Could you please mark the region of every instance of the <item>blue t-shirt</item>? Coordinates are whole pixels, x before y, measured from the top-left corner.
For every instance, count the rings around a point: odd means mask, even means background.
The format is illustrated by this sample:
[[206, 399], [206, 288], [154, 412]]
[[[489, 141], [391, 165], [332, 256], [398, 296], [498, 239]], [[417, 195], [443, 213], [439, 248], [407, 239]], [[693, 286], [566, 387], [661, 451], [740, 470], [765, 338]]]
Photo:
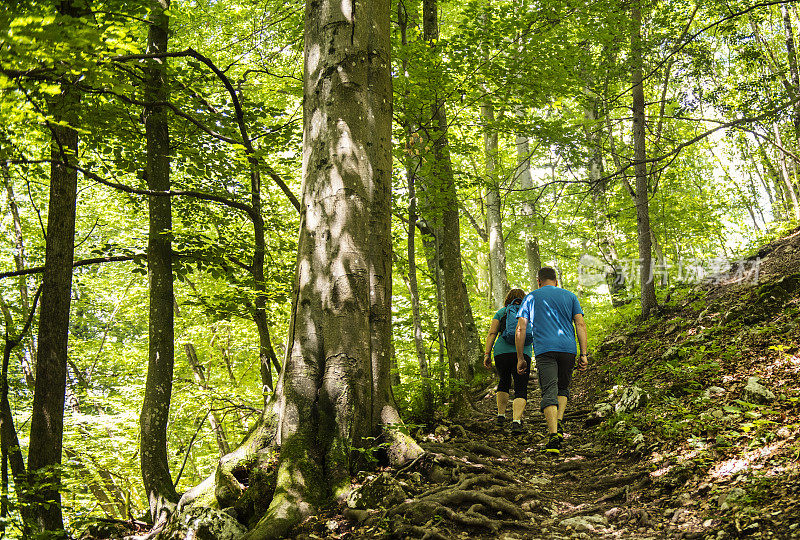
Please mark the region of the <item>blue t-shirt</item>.
[[547, 285], [531, 292], [524, 299], [518, 312], [518, 318], [523, 317], [528, 320], [529, 329], [532, 329], [534, 339], [533, 344], [535, 354], [542, 354], [548, 352], [561, 352], [577, 354], [576, 339], [573, 323], [573, 316], [583, 313], [577, 297], [574, 293], [558, 287]]
[[[508, 343], [505, 339], [500, 336], [504, 329], [501, 324], [498, 328], [498, 334], [497, 334], [493, 349], [494, 356], [511, 353], [516, 354], [516, 350], [515, 345]], [[504, 306], [497, 311], [493, 318], [496, 320], [501, 321], [506, 312], [507, 307]], [[532, 356], [532, 344], [529, 344], [524, 347], [523, 352], [525, 355]]]

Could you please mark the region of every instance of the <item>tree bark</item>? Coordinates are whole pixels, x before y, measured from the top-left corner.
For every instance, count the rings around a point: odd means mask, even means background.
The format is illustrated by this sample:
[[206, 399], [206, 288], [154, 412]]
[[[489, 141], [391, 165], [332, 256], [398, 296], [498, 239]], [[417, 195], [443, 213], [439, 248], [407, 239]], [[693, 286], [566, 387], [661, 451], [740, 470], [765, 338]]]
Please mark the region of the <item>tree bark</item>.
[[295, 292], [289, 336], [289, 353], [276, 390], [281, 412], [276, 443], [280, 445], [277, 486], [268, 513], [245, 538], [252, 539], [276, 538], [284, 535], [293, 525], [331, 498], [341, 499], [346, 496], [359, 454], [353, 449], [369, 447], [369, 438], [382, 434], [390, 444], [389, 455], [394, 462], [402, 462], [422, 452], [412, 440], [387, 427], [400, 422], [390, 387], [391, 319], [391, 128], [392, 94], [390, 73], [389, 0], [355, 0], [352, 4], [319, 0], [306, 3], [305, 32], [303, 197]]
[[637, 214], [637, 230], [640, 267], [641, 301], [641, 317], [646, 318], [657, 306], [652, 269], [652, 253], [649, 208], [648, 174], [646, 162], [645, 103], [643, 85], [643, 67], [641, 31], [642, 19], [639, 0], [635, 0], [631, 9], [631, 54], [633, 114], [632, 128], [634, 145], [635, 199]]
[[502, 223], [502, 202], [499, 190], [499, 182], [497, 173], [498, 145], [498, 136], [492, 125], [495, 119], [494, 106], [487, 97], [480, 107], [484, 131], [484, 144], [487, 230], [489, 247], [489, 264], [491, 275], [492, 300], [497, 309], [503, 306], [505, 297], [509, 287], [508, 283], [506, 265], [506, 254]]
[[[205, 376], [204, 369], [198, 358], [196, 350], [192, 343], [184, 343], [184, 348], [187, 358], [192, 369], [194, 380], [204, 391], [208, 392], [209, 388], [207, 380]], [[215, 411], [211, 410], [209, 414], [209, 422], [215, 435], [219, 451], [221, 457], [229, 453], [230, 449], [223, 425]], [[213, 399], [209, 394], [209, 407], [213, 407]]]
[[[2, 166], [2, 176], [7, 195], [14, 228], [14, 242], [15, 246], [14, 259], [16, 268], [19, 272], [25, 269], [25, 246], [20, 215], [12, 183], [8, 164], [4, 162]], [[35, 384], [34, 371], [35, 373], [36, 345], [35, 339], [29, 341], [29, 357], [24, 352], [19, 354], [20, 363], [27, 387], [33, 391]], [[20, 276], [18, 284], [20, 295], [22, 313], [28, 313], [30, 309], [29, 293], [26, 276]]]
[[264, 223], [262, 215], [261, 186], [261, 177], [256, 159], [250, 156], [251, 176], [251, 201], [253, 210], [254, 244], [253, 258], [250, 270], [253, 276], [256, 294], [254, 303], [253, 314], [259, 337], [259, 359], [264, 405], [266, 406], [271, 393], [274, 389], [272, 367], [275, 366], [275, 372], [279, 374], [281, 366], [272, 345], [266, 313], [266, 289], [264, 279], [264, 269], [266, 249]]
[[[800, 204], [791, 179], [787, 166], [785, 153], [779, 148], [777, 151], [780, 177], [783, 183], [783, 186], [791, 204], [791, 209], [794, 215], [796, 221], [800, 221]], [[774, 123], [773, 130], [777, 144], [782, 147], [783, 146], [778, 125]]]
[[[409, 197], [407, 250], [408, 268], [408, 286], [412, 307], [414, 341], [421, 378], [423, 382], [423, 416], [427, 418], [433, 409], [430, 373], [425, 347], [420, 311], [420, 304], [416, 260], [416, 233], [418, 218], [416, 187], [416, 177], [421, 165], [420, 160], [417, 156], [418, 149], [412, 131], [412, 116], [409, 112], [408, 105], [408, 91], [404, 96], [404, 111], [406, 143], [405, 170]], [[407, 31], [409, 21], [416, 18], [416, 8], [411, 13], [403, 2], [398, 2], [398, 22], [401, 34], [401, 43], [405, 48], [408, 44]], [[402, 62], [403, 69], [402, 78], [407, 83], [408, 57], [403, 57]]]
[[[30, 495], [24, 503], [32, 505], [35, 520], [24, 524], [35, 530], [23, 530], [25, 537], [37, 534], [65, 535], [62, 516], [60, 492], [64, 405], [65, 401], [68, 343], [77, 192], [77, 170], [65, 164], [76, 162], [78, 153], [78, 133], [75, 128], [78, 122], [80, 95], [74, 86], [64, 83], [61, 87], [61, 93], [51, 99], [48, 105], [54, 122], [48, 124], [52, 134], [50, 184], [44, 269], [41, 293], [41, 312], [48, 315], [40, 318], [38, 332], [38, 352], [31, 420], [28, 460], [28, 476]], [[71, 1], [59, 4], [59, 12], [66, 19], [79, 17], [83, 10]]]
[[592, 94], [591, 88], [586, 88], [587, 102], [584, 109], [584, 115], [588, 122], [585, 131], [589, 148], [588, 172], [593, 205], [593, 216], [599, 251], [605, 263], [605, 280], [607, 284], [613, 305], [617, 306], [623, 304], [626, 288], [624, 272], [620, 263], [610, 221], [604, 210], [606, 206], [606, 184], [602, 179], [603, 175], [601, 138], [600, 134], [602, 129], [597, 123], [599, 106], [597, 96]]
[[[784, 23], [787, 54], [789, 64], [791, 81], [795, 91], [795, 95], [800, 95], [800, 74], [798, 71], [798, 66], [796, 48], [791, 18], [786, 4], [781, 3], [780, 7]], [[796, 102], [793, 107], [794, 115], [793, 122], [795, 143], [800, 142], [800, 102]]]
[[[519, 131], [516, 135], [517, 168], [516, 177], [519, 181], [519, 185], [524, 194], [522, 206], [526, 221], [524, 234], [526, 251], [526, 258], [530, 287], [530, 291], [538, 288], [537, 276], [541, 266], [541, 259], [538, 238], [535, 231], [536, 214], [533, 202], [533, 183], [530, 171], [530, 153], [529, 138]], [[518, 105], [516, 109], [517, 120], [521, 124], [524, 119], [524, 111], [522, 106]]]
[[[20, 506], [20, 511], [23, 522], [23, 530], [28, 531], [33, 528], [35, 519], [32, 506], [26, 503], [30, 499], [30, 495], [27, 491], [28, 480], [24, 458], [13, 419], [13, 415], [8, 398], [8, 370], [11, 353], [17, 342], [7, 334], [4, 346], [2, 364], [2, 372], [0, 372], [0, 446], [2, 450], [3, 465], [10, 465], [18, 500], [24, 503]], [[7, 319], [7, 328], [11, 320]]]
[[[49, 315], [40, 319], [37, 341], [39, 345], [31, 423], [29, 466], [36, 505], [36, 528], [40, 531], [63, 531], [59, 486], [63, 428], [63, 417], [66, 382], [67, 350], [76, 208], [77, 171], [55, 162], [51, 168], [51, 176], [45, 262], [42, 290], [42, 312]], [[73, 162], [77, 156], [78, 134], [72, 127], [52, 125], [53, 136], [52, 151], [54, 160]], [[59, 101], [53, 107], [54, 118], [74, 125], [78, 97], [71, 88], [63, 88]]]
[[[450, 156], [447, 135], [447, 123], [443, 99], [436, 96], [431, 104], [431, 127], [433, 150], [429, 188], [435, 191], [433, 213], [441, 217], [441, 249], [443, 269], [446, 318], [445, 328], [448, 357], [453, 376], [465, 384], [473, 380], [475, 367], [481, 362], [479, 346], [469, 346], [477, 340], [477, 331], [472, 314], [464, 278], [460, 246], [460, 229], [456, 189]], [[423, 38], [434, 47], [439, 37], [437, 0], [423, 0]], [[468, 403], [463, 391], [457, 393], [451, 413], [456, 414]]]
[[[149, 226], [147, 260], [149, 287], [149, 354], [147, 376], [140, 419], [140, 461], [144, 487], [152, 520], [156, 525], [167, 519], [174, 509], [179, 498], [170, 475], [167, 448], [167, 428], [172, 389], [174, 358], [174, 305], [171, 245], [172, 224], [171, 199], [167, 197], [149, 196]], [[168, 191], [170, 187], [169, 131], [166, 108], [160, 105], [145, 106], [144, 115], [147, 152], [146, 161], [146, 178], [149, 190]], [[167, 51], [169, 18], [167, 14], [170, 0], [154, 0], [152, 7], [147, 49], [148, 55]], [[167, 102], [169, 95], [166, 77], [166, 59], [150, 60], [145, 69], [145, 101], [152, 103]]]
[[[759, 143], [759, 151], [765, 171], [765, 175], [769, 175], [772, 181], [772, 186], [775, 192], [773, 211], [773, 217], [778, 221], [784, 221], [788, 220], [788, 215], [791, 210], [789, 206], [789, 198], [785, 196], [781, 181], [781, 175], [776, 168], [763, 145]], [[762, 180], [765, 184], [766, 190], [769, 183], [762, 176]]]

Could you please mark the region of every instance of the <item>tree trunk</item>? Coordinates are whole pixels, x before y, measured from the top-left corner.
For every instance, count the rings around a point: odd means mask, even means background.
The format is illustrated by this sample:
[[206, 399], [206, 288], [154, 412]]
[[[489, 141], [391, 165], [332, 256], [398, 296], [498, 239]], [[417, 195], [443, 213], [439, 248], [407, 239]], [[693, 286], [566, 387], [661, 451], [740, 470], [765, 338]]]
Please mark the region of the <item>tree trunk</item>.
[[[791, 209], [794, 215], [796, 221], [800, 221], [800, 206], [787, 166], [785, 153], [780, 148], [777, 150], [780, 176], [786, 193], [791, 204]], [[773, 124], [773, 130], [777, 144], [781, 147], [783, 146], [779, 128], [777, 124]]]
[[[25, 246], [20, 215], [13, 188], [8, 164], [4, 162], [2, 166], [2, 176], [7, 195], [14, 228], [14, 242], [15, 246], [14, 259], [17, 272], [25, 269]], [[34, 378], [36, 353], [36, 344], [34, 340], [29, 341], [29, 357], [24, 352], [19, 354], [21, 367], [24, 375], [26, 384], [30, 390], [34, 390], [35, 382]], [[20, 295], [22, 313], [28, 313], [30, 309], [29, 292], [27, 282], [27, 276], [20, 276], [18, 284]]]
[[[428, 418], [433, 412], [433, 402], [429, 367], [425, 347], [420, 311], [420, 304], [416, 260], [416, 233], [418, 218], [416, 187], [416, 177], [421, 165], [412, 130], [414, 124], [408, 108], [408, 91], [404, 96], [404, 124], [406, 139], [406, 145], [405, 168], [409, 198], [407, 251], [408, 267], [408, 286], [412, 307], [414, 341], [421, 378], [423, 382], [421, 411], [424, 418]], [[404, 2], [398, 2], [398, 22], [401, 34], [401, 42], [404, 48], [408, 45], [407, 32], [409, 20], [416, 19], [416, 8], [410, 12]], [[407, 83], [408, 75], [408, 57], [403, 57], [402, 61], [403, 71], [402, 75], [403, 81]]]
[[641, 301], [641, 317], [646, 318], [657, 305], [652, 269], [652, 253], [648, 195], [648, 175], [646, 162], [645, 129], [645, 103], [643, 87], [643, 68], [641, 31], [642, 21], [639, 1], [635, 0], [631, 12], [631, 58], [633, 103], [632, 104], [633, 117], [634, 165], [636, 181], [635, 186], [635, 196], [637, 215], [637, 230], [640, 265]]
[[[45, 265], [41, 290], [41, 313], [48, 315], [40, 318], [38, 332], [38, 352], [31, 420], [28, 460], [28, 478], [31, 489], [27, 504], [32, 504], [35, 521], [24, 525], [32, 526], [35, 531], [24, 531], [24, 536], [51, 531], [53, 536], [65, 536], [62, 516], [60, 491], [64, 409], [66, 385], [67, 357], [76, 212], [77, 184], [77, 170], [68, 166], [76, 163], [78, 152], [78, 133], [73, 127], [77, 125], [80, 96], [75, 87], [65, 84], [61, 88], [61, 94], [53, 97], [48, 105], [55, 122], [47, 124], [52, 133], [51, 154], [50, 189], [45, 254]], [[67, 17], [78, 17], [82, 11], [73, 2], [62, 2], [59, 7], [60, 13]]]
[[481, 106], [481, 115], [484, 126], [484, 148], [486, 181], [486, 207], [487, 229], [489, 244], [489, 264], [491, 275], [492, 300], [497, 310], [504, 305], [505, 296], [509, 288], [506, 267], [506, 254], [502, 223], [502, 202], [499, 190], [499, 182], [497, 173], [498, 147], [498, 136], [492, 125], [495, 119], [494, 107], [488, 97]]
[[[8, 370], [10, 357], [13, 349], [18, 342], [11, 338], [7, 332], [4, 346], [2, 364], [2, 372], [0, 372], [0, 446], [2, 451], [3, 466], [10, 465], [18, 500], [23, 503], [18, 507], [23, 521], [23, 530], [28, 531], [33, 528], [35, 519], [32, 506], [25, 503], [31, 498], [26, 489], [28, 479], [24, 459], [13, 419], [13, 415], [8, 398]], [[11, 324], [10, 317], [6, 319], [7, 329]]]
[[265, 407], [274, 388], [272, 366], [276, 367], [274, 372], [279, 373], [281, 367], [272, 345], [266, 313], [266, 305], [267, 301], [264, 274], [265, 255], [266, 250], [264, 224], [262, 213], [261, 188], [261, 177], [255, 157], [250, 157], [251, 177], [251, 201], [253, 209], [254, 249], [252, 263], [250, 268], [254, 281], [256, 293], [253, 312], [253, 316], [259, 336], [259, 359], [263, 398]]
[[415, 244], [417, 214], [416, 205], [415, 176], [412, 170], [407, 169], [407, 181], [409, 193], [409, 228], [407, 244], [408, 270], [408, 286], [411, 299], [415, 349], [420, 370], [420, 376], [424, 382], [423, 391], [423, 408], [426, 412], [432, 412], [432, 389], [430, 385], [430, 372], [425, 348], [420, 311], [420, 304], [415, 255], [416, 251]]
[[[159, 524], [169, 517], [179, 498], [170, 475], [167, 447], [167, 428], [171, 398], [174, 358], [174, 330], [171, 237], [172, 232], [171, 201], [170, 197], [150, 196], [148, 200], [149, 216], [148, 253], [147, 260], [149, 284], [149, 354], [147, 376], [140, 420], [140, 460], [144, 487], [153, 523]], [[160, 105], [145, 106], [144, 116], [147, 152], [146, 161], [146, 178], [149, 190], [164, 191], [170, 190], [170, 147], [167, 109]], [[152, 6], [147, 49], [148, 54], [164, 53], [167, 49], [169, 0], [157, 0]], [[150, 60], [145, 69], [145, 102], [158, 103], [168, 101], [168, 90], [166, 82], [166, 59]]]
[[[460, 245], [460, 229], [457, 197], [447, 137], [447, 123], [443, 100], [437, 96], [431, 104], [433, 154], [431, 168], [431, 188], [435, 191], [433, 212], [441, 217], [441, 249], [443, 270], [446, 319], [447, 323], [445, 328], [448, 357], [455, 378], [465, 383], [472, 381], [475, 368], [482, 360], [479, 347], [469, 345], [477, 341], [477, 329], [473, 320], [463, 273]], [[437, 4], [436, 0], [423, 0], [423, 38], [434, 47], [439, 38]], [[456, 414], [468, 403], [463, 392], [458, 392], [451, 413]]]
[[[519, 131], [516, 135], [517, 167], [516, 177], [519, 181], [519, 185], [524, 194], [522, 206], [526, 222], [524, 234], [526, 251], [526, 260], [531, 291], [538, 288], [538, 272], [541, 268], [541, 259], [538, 238], [535, 231], [536, 219], [535, 208], [533, 202], [533, 184], [530, 169], [530, 157], [529, 138]], [[516, 109], [517, 120], [521, 124], [524, 119], [524, 111], [522, 106], [518, 105]]]
[[598, 98], [592, 95], [591, 90], [587, 88], [587, 103], [584, 110], [585, 117], [589, 122], [585, 130], [589, 148], [588, 173], [592, 196], [594, 224], [600, 253], [605, 263], [605, 278], [613, 306], [623, 305], [626, 288], [625, 277], [617, 252], [611, 222], [604, 211], [606, 207], [606, 184], [601, 180], [603, 175], [601, 139], [600, 135], [602, 128], [596, 123], [598, 119]]
[[[381, 434], [381, 427], [400, 423], [389, 381], [391, 342], [391, 131], [392, 93], [390, 73], [390, 4], [388, 0], [357, 0], [350, 4], [325, 0], [306, 4], [305, 31], [303, 199], [294, 300], [289, 335], [289, 354], [275, 390], [281, 411], [276, 442], [280, 445], [277, 486], [268, 512], [246, 539], [278, 538], [332, 497], [341, 500], [347, 493], [360, 453], [354, 450], [370, 446], [370, 438]], [[390, 444], [389, 456], [397, 464], [420, 454], [421, 448], [397, 430], [383, 429], [383, 435]]]
[[[204, 391], [208, 392], [209, 388], [205, 375], [204, 369], [197, 355], [196, 349], [192, 343], [185, 343], [184, 348], [187, 358], [192, 369], [194, 380]], [[223, 456], [229, 453], [230, 449], [223, 426], [215, 411], [211, 410], [209, 414], [209, 422], [215, 435], [220, 455]], [[209, 395], [209, 401], [208, 406], [213, 408], [213, 398]]]
[[[72, 268], [76, 210], [77, 171], [54, 161], [51, 167], [51, 178], [47, 230], [46, 250], [42, 289], [42, 313], [47, 313], [48, 317], [41, 317], [38, 332], [39, 356], [36, 365], [35, 388], [32, 410], [29, 458], [29, 466], [36, 505], [36, 528], [41, 531], [63, 531], [63, 526], [59, 489], [63, 427]], [[51, 128], [53, 133], [52, 160], [74, 163], [77, 155], [78, 135], [72, 127], [52, 124]], [[72, 88], [63, 88], [60, 98], [53, 106], [53, 117], [74, 126], [75, 114], [79, 99]]]
[[[765, 176], [767, 175], [771, 178], [775, 196], [774, 194], [773, 216], [775, 220], [780, 221], [788, 220], [788, 213], [790, 210], [788, 206], [788, 198], [784, 196], [779, 172], [775, 167], [765, 149], [763, 144], [759, 144], [759, 151], [765, 171]], [[765, 189], [769, 190], [769, 183], [766, 178], [762, 177], [762, 181], [765, 185]], [[755, 165], [754, 157], [753, 161]]]
[[666, 261], [663, 251], [656, 235], [652, 228], [650, 229], [651, 243], [656, 255], [657, 266], [660, 278], [660, 283], [658, 284], [662, 287], [667, 287], [669, 284], [669, 278], [667, 270]]
[[[798, 66], [795, 42], [792, 24], [787, 5], [782, 3], [780, 7], [784, 23], [786, 42], [787, 55], [789, 63], [791, 83], [794, 88], [795, 96], [800, 95], [800, 74], [798, 71]], [[795, 102], [793, 107], [794, 115], [793, 122], [795, 143], [800, 142], [800, 102]]]

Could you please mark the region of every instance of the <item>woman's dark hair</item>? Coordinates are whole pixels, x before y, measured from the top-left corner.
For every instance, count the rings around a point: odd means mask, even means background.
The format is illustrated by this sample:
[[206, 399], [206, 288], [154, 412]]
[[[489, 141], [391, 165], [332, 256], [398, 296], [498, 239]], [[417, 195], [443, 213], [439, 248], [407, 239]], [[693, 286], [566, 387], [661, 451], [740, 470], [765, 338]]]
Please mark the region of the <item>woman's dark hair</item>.
[[515, 299], [523, 299], [525, 295], [524, 291], [521, 289], [511, 289], [507, 294], [505, 298], [504, 305], [507, 306]]
[[540, 281], [557, 281], [557, 276], [556, 272], [553, 268], [549, 267], [542, 267], [538, 272], [537, 276]]

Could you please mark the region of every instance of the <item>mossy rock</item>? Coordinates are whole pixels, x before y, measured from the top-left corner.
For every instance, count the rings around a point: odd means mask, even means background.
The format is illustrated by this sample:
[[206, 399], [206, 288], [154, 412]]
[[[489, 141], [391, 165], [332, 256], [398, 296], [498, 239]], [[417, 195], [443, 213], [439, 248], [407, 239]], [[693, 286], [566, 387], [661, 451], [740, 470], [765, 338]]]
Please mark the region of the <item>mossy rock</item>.
[[234, 540], [244, 534], [246, 530], [244, 526], [228, 513], [210, 508], [192, 507], [183, 512], [175, 514], [166, 527], [159, 535], [159, 540]]
[[757, 290], [758, 297], [761, 302], [778, 303], [783, 303], [796, 293], [800, 291], [800, 273], [795, 273], [780, 278], [780, 279], [763, 284]]
[[398, 481], [385, 472], [368, 479], [364, 484], [352, 491], [348, 497], [347, 502], [348, 507], [356, 509], [366, 509], [382, 507], [389, 508], [403, 501], [407, 496], [403, 488]]
[[94, 521], [86, 524], [82, 531], [78, 536], [79, 540], [120, 540], [128, 536], [132, 533], [131, 527], [124, 523], [116, 522], [115, 523], [104, 521]]

